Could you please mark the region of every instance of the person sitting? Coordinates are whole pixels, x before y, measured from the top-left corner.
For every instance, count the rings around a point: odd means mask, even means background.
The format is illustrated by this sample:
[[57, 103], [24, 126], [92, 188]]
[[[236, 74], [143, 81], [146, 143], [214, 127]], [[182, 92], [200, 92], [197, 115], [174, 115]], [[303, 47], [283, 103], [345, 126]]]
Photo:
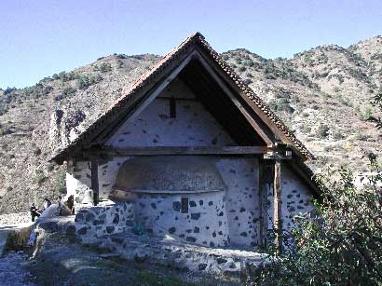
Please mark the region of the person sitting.
[[31, 219], [32, 217], [32, 222], [34, 222], [36, 217], [38, 217], [42, 214], [41, 213], [37, 208], [33, 202], [32, 205], [30, 209]]
[[51, 203], [50, 200], [46, 199], [44, 202], [44, 207], [47, 206], [48, 206], [42, 213], [40, 217], [40, 219], [43, 219], [55, 217], [60, 215], [60, 212], [63, 205], [61, 196], [59, 196], [58, 199], [57, 203]]
[[74, 201], [74, 196], [72, 195], [68, 197], [67, 201], [63, 204], [61, 202], [60, 206], [60, 210], [59, 215], [62, 216], [66, 216], [73, 215], [75, 214]]
[[51, 202], [48, 198], [44, 198], [43, 209], [42, 211], [46, 210], [49, 206], [51, 206], [52, 203]]

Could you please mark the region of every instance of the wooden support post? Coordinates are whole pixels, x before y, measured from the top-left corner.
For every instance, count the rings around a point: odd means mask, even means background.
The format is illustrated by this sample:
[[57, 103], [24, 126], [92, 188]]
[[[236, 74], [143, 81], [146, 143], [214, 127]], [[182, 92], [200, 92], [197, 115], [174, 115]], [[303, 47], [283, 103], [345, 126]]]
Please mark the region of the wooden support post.
[[98, 204], [99, 200], [99, 187], [98, 168], [98, 161], [93, 159], [91, 162], [91, 187], [93, 191], [93, 204], [96, 206]]
[[274, 189], [274, 193], [273, 216], [273, 224], [275, 234], [275, 238], [276, 254], [279, 255], [281, 254], [282, 246], [282, 233], [281, 210], [281, 165], [280, 161], [276, 159], [275, 161], [274, 168], [274, 181], [273, 185]]
[[265, 183], [266, 185], [265, 174], [266, 176], [265, 169], [265, 161], [263, 160], [259, 160], [259, 198], [258, 196], [259, 204], [259, 227], [260, 247], [261, 247], [265, 248], [266, 244], [266, 240], [265, 221], [264, 221], [267, 216], [266, 213], [266, 207], [264, 203], [264, 198], [266, 194]]

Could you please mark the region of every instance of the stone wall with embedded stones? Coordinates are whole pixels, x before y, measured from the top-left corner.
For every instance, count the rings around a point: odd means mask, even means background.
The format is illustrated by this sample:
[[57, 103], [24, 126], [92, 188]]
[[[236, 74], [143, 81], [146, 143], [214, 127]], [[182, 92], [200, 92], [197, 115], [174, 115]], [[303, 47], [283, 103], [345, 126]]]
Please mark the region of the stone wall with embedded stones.
[[298, 214], [311, 212], [313, 208], [312, 199], [312, 194], [307, 185], [290, 169], [286, 165], [282, 165], [283, 170], [281, 174], [282, 189], [281, 202], [281, 211], [283, 222], [283, 230], [290, 231], [294, 226], [294, 217]]
[[[207, 231], [206, 236], [216, 234], [215, 240], [197, 239], [199, 244], [207, 242], [207, 246], [212, 242], [219, 245], [229, 240], [232, 245], [255, 247], [259, 244], [259, 213], [260, 213], [258, 201], [259, 192], [258, 181], [259, 177], [258, 170], [258, 158], [244, 158], [227, 157], [215, 159], [217, 168], [223, 180], [227, 187], [226, 191], [224, 220], [220, 219], [216, 220], [217, 228], [212, 224]], [[107, 199], [113, 187], [119, 168], [130, 157], [116, 157], [112, 160], [99, 166], [98, 177], [99, 175], [100, 199]], [[152, 211], [143, 217], [147, 217], [147, 221], [154, 220], [158, 214], [162, 213], [155, 225], [163, 224], [166, 228], [169, 223], [165, 222], [167, 215], [167, 209], [172, 210], [163, 205], [164, 210]], [[83, 163], [75, 165], [86, 167], [83, 173], [85, 173], [82, 177], [89, 179], [86, 174], [90, 174], [89, 164]], [[145, 195], [143, 200], [148, 200], [150, 196], [154, 203], [159, 195]], [[221, 230], [218, 222], [225, 224], [228, 228], [228, 232]], [[207, 218], [211, 222], [215, 216], [211, 215], [207, 215], [202, 218]], [[123, 200], [127, 200], [132, 199], [123, 192]], [[193, 197], [202, 197], [207, 195], [198, 194], [194, 194]], [[187, 239], [188, 236], [178, 233], [182, 238]], [[190, 229], [187, 225], [184, 229], [191, 233]], [[75, 185], [80, 186], [84, 185], [79, 182]], [[177, 224], [183, 224], [183, 221], [178, 221]], [[199, 202], [201, 200], [196, 198], [195, 201]], [[178, 196], [175, 200], [180, 200]], [[203, 234], [198, 236], [205, 237]], [[215, 193], [214, 197], [218, 196]], [[171, 224], [173, 219], [170, 219]]]
[[119, 169], [125, 161], [132, 157], [114, 157], [113, 160], [100, 164], [98, 168], [99, 189], [100, 195], [100, 200], [105, 200], [109, 198], [109, 196], [113, 190], [113, 187], [116, 181], [116, 179]]
[[126, 202], [122, 203], [110, 203], [87, 208], [83, 208], [76, 214], [75, 221], [76, 234], [80, 238], [82, 242], [90, 243], [95, 242], [100, 238], [106, 235], [110, 235], [124, 232], [129, 227], [133, 226], [134, 222], [134, 215], [133, 204]]
[[[214, 247], [219, 246], [227, 246], [229, 243], [229, 238], [226, 209], [225, 208], [225, 191], [214, 191], [216, 192], [171, 194], [159, 194], [137, 193], [131, 194], [134, 201], [134, 209], [137, 223], [143, 225], [148, 232], [161, 236], [169, 234], [183, 241]], [[182, 199], [186, 199], [187, 206], [182, 205]]]
[[[91, 169], [89, 161], [77, 161], [79, 162], [74, 162], [68, 167], [66, 175], [66, 183], [67, 193], [66, 197], [74, 194], [76, 206], [79, 207], [92, 205], [93, 199], [93, 191], [91, 188]], [[98, 165], [99, 194], [100, 201], [104, 201], [108, 200], [109, 196], [113, 189], [117, 174], [120, 167], [129, 157], [115, 157], [114, 159], [102, 164]]]
[[[119, 148], [137, 146], [213, 146], [236, 145], [228, 134], [216, 120], [193, 95], [191, 91], [183, 84], [179, 81], [176, 81], [157, 98], [146, 107], [140, 114], [127, 120], [108, 141], [105, 145], [110, 145]], [[176, 101], [176, 117], [171, 117], [170, 110], [170, 97], [175, 95]]]
[[[313, 210], [312, 195], [308, 185], [285, 164], [282, 164], [281, 169], [281, 210], [282, 226], [284, 234], [288, 236], [295, 225], [294, 222], [294, 217], [297, 215], [311, 212]], [[265, 207], [265, 222], [268, 234], [272, 233], [273, 223], [273, 190], [272, 185], [269, 184], [265, 186], [266, 192], [266, 198], [264, 203]]]
[[73, 195], [75, 199], [75, 203], [77, 208], [83, 206], [91, 206], [93, 201], [93, 191], [91, 188], [91, 175], [90, 162], [84, 161], [78, 162], [71, 162], [68, 166], [66, 177], [66, 186], [67, 192], [66, 197]]
[[[182, 195], [156, 194], [141, 194], [134, 209], [138, 220], [147, 228], [159, 235], [167, 232], [187, 241], [207, 245], [224, 245], [228, 243], [232, 246], [245, 247], [257, 247], [260, 243], [260, 235], [259, 176], [258, 166], [259, 162], [257, 158], [243, 158], [225, 157], [216, 160], [216, 165], [227, 188], [225, 192], [219, 193], [192, 194], [186, 196], [189, 200], [189, 214], [174, 211], [173, 206], [174, 201], [180, 203]], [[310, 190], [296, 174], [285, 165], [282, 165], [282, 191], [281, 212], [284, 232], [290, 231], [293, 226], [293, 217], [299, 213], [309, 212], [312, 208]], [[68, 194], [74, 193], [77, 201], [82, 201], [82, 206], [91, 204], [92, 194], [90, 187], [90, 164], [86, 162], [76, 162], [71, 168], [73, 173], [68, 175]], [[117, 157], [112, 160], [99, 166], [99, 182], [101, 199], [107, 199], [113, 187], [119, 168], [130, 157]], [[273, 201], [273, 191], [272, 186], [268, 185], [266, 198], [262, 200], [265, 224], [268, 233], [272, 233]], [[123, 191], [121, 200], [132, 200], [127, 193]], [[214, 202], [213, 209], [205, 204], [206, 200]], [[198, 213], [201, 208], [200, 217], [196, 220], [192, 213]], [[210, 225], [197, 226], [205, 222]], [[218, 210], [222, 210], [223, 214], [219, 216]], [[199, 204], [202, 199], [204, 206]]]
[[[133, 199], [127, 193], [113, 190], [118, 172], [123, 163], [131, 157], [116, 157], [100, 164], [98, 168], [100, 199], [106, 201], [111, 193], [116, 200], [131, 200], [136, 202], [134, 209], [138, 221], [157, 234], [169, 233], [187, 241], [209, 246], [222, 246], [228, 244], [243, 247], [257, 247], [260, 243], [260, 217], [264, 212], [265, 230], [272, 230], [272, 210], [273, 196], [271, 183], [266, 186], [266, 195], [260, 199], [259, 188], [259, 158], [226, 157], [215, 157], [216, 166], [227, 188], [224, 192], [193, 193], [188, 195], [188, 213], [180, 213], [177, 208], [184, 194], [141, 194]], [[140, 113], [126, 121], [109, 140], [106, 144], [117, 148], [153, 146], [217, 146], [236, 145], [234, 141], [209, 112], [197, 101], [195, 95], [178, 79], [172, 84]], [[309, 190], [293, 172], [283, 165], [282, 182], [282, 216], [284, 229], [289, 230], [293, 225], [293, 216], [298, 213], [311, 210]], [[91, 189], [90, 162], [75, 162], [68, 168], [67, 181], [68, 195], [74, 194], [76, 203], [81, 206], [91, 205], [93, 194]], [[175, 116], [170, 103], [170, 97], [174, 97], [176, 101]]]
[[216, 164], [227, 187], [226, 208], [230, 240], [232, 245], [255, 247], [259, 245], [259, 219], [260, 215], [259, 202], [259, 171], [257, 158], [223, 158]]
[[126, 259], [142, 262], [150, 262], [162, 264], [177, 269], [187, 270], [198, 273], [205, 273], [223, 275], [226, 277], [237, 277], [244, 274], [251, 275], [256, 268], [264, 266], [271, 261], [269, 254], [235, 249], [212, 248], [186, 243], [179, 243], [173, 240], [171, 236], [167, 238], [159, 238], [142, 235], [138, 235], [131, 233], [126, 233], [122, 235], [119, 234], [106, 237], [102, 243], [103, 251], [109, 250], [117, 253]]
[[[39, 227], [47, 232], [59, 232], [67, 235], [69, 239], [79, 239], [80, 243], [97, 248], [106, 255], [116, 256], [143, 263], [147, 266], [160, 264], [175, 269], [187, 270], [196, 273], [204, 273], [222, 275], [226, 277], [237, 277], [245, 275], [253, 275], [257, 267], [263, 267], [272, 261], [268, 254], [245, 250], [206, 247], [189, 243], [182, 243], [175, 240], [173, 236], [169, 235], [165, 237], [155, 237], [142, 233], [137, 233], [127, 226], [127, 231], [119, 233], [109, 228], [110, 235], [106, 229], [106, 236], [102, 230], [99, 236], [91, 235], [86, 229], [86, 233], [83, 229], [83, 225], [93, 225], [89, 222], [95, 221], [100, 217], [97, 213], [94, 218], [90, 215], [87, 223], [86, 216], [93, 213], [90, 209], [88, 213], [84, 212], [82, 216], [77, 217], [77, 221], [81, 221], [85, 223], [76, 223], [73, 216], [49, 218], [45, 220], [39, 221]], [[111, 217], [115, 221], [115, 212]], [[109, 223], [110, 226], [114, 226], [114, 223]], [[77, 234], [80, 232], [85, 234]]]

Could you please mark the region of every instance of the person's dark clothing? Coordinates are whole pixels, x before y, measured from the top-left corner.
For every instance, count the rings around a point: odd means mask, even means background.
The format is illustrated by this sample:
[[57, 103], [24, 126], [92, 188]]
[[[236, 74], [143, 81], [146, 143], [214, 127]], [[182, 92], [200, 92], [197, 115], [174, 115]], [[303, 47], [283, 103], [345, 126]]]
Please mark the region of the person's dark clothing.
[[36, 217], [39, 217], [41, 215], [37, 208], [33, 205], [32, 206], [30, 209], [31, 216], [32, 220], [32, 222], [34, 222]]

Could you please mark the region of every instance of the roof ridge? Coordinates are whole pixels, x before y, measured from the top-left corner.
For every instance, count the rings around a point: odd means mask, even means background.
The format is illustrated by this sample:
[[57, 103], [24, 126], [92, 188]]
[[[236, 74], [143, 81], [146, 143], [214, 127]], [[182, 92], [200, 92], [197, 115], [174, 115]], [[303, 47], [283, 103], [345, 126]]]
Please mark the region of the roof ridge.
[[87, 131], [95, 129], [105, 120], [112, 116], [112, 111], [120, 109], [126, 100], [129, 100], [130, 96], [135, 93], [145, 85], [149, 83], [156, 75], [177, 59], [177, 56], [193, 43], [198, 43], [202, 48], [206, 49], [208, 53], [220, 68], [224, 71], [243, 94], [245, 96], [251, 100], [270, 120], [275, 126], [292, 144], [296, 146], [297, 150], [307, 158], [313, 159], [314, 157], [304, 145], [294, 135], [284, 123], [264, 102], [241, 78], [223, 59], [210, 45], [205, 39], [205, 37], [199, 32], [194, 32], [188, 36], [178, 45], [170, 51], [156, 64], [149, 70], [138, 78], [128, 90], [123, 90], [122, 94], [115, 102], [115, 103], [104, 112], [81, 134], [62, 150], [57, 152], [53, 159], [60, 155], [66, 150], [73, 147], [80, 141], [86, 138]]

